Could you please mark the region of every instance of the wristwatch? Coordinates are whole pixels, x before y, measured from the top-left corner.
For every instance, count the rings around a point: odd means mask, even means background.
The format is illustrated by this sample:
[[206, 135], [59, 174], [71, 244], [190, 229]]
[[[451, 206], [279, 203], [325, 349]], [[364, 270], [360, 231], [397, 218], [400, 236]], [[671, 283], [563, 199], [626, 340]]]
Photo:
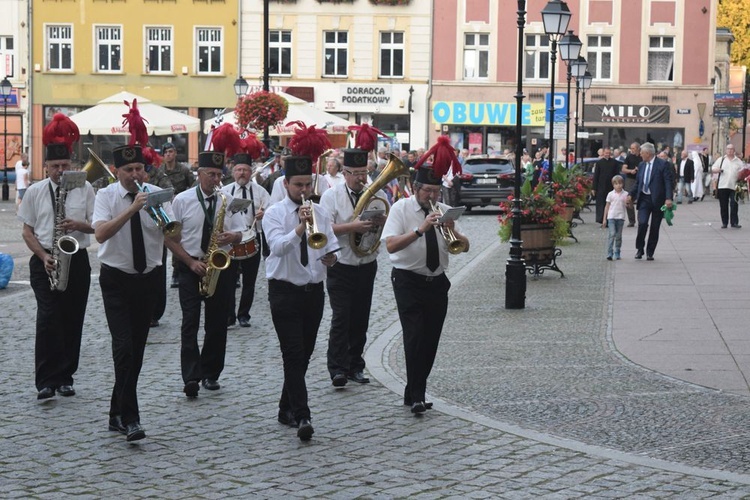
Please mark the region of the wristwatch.
[[423, 236], [423, 233], [420, 231], [418, 226], [416, 227], [415, 227], [413, 231], [417, 236], [417, 238], [419, 238]]

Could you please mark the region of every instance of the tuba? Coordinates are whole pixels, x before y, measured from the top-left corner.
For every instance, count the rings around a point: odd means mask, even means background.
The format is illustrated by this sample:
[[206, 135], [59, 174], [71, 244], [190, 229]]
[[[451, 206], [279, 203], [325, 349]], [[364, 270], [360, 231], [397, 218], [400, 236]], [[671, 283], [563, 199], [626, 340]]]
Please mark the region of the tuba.
[[[150, 206], [147, 204], [145, 208], [157, 226], [161, 229], [165, 236], [170, 237], [176, 236], [181, 233], [182, 225], [179, 221], [172, 221], [164, 210], [161, 203], [155, 206]], [[141, 192], [150, 193], [148, 187], [142, 184], [136, 182], [136, 185]], [[169, 188], [162, 191], [169, 191], [174, 192], [174, 188]]]
[[226, 197], [217, 186], [214, 191], [215, 195], [220, 197], [222, 201], [221, 207], [218, 213], [205, 256], [203, 257], [203, 261], [207, 266], [206, 275], [202, 277], [199, 283], [199, 293], [206, 298], [212, 297], [215, 292], [220, 272], [228, 268], [230, 264], [230, 257], [227, 252], [219, 248], [218, 243], [218, 235], [223, 232], [224, 220], [226, 212]]
[[302, 197], [302, 204], [310, 206], [312, 221], [308, 221], [306, 225], [307, 243], [313, 249], [319, 249], [325, 247], [328, 241], [326, 235], [319, 231], [314, 210], [313, 203], [311, 200], [305, 200], [304, 195]]
[[55, 269], [49, 273], [50, 290], [64, 292], [68, 285], [71, 256], [78, 251], [80, 246], [78, 242], [74, 237], [64, 234], [62, 224], [66, 217], [65, 210], [65, 205], [68, 191], [85, 185], [85, 175], [81, 172], [63, 172], [60, 184], [60, 188], [55, 203], [55, 222], [54, 235], [51, 254], [55, 264]]
[[[391, 153], [389, 161], [380, 174], [369, 186], [366, 186], [354, 210], [352, 221], [359, 217], [373, 200], [378, 200], [384, 204], [386, 217], [390, 210], [388, 202], [375, 194], [394, 179], [404, 176], [409, 176], [409, 169], [395, 154]], [[376, 251], [380, 244], [380, 236], [384, 227], [380, 226], [376, 232], [377, 237], [373, 243], [368, 247], [364, 237], [357, 245], [355, 232], [350, 234], [350, 244], [353, 251], [357, 256], [362, 257], [370, 255]]]
[[[456, 237], [454, 232], [450, 229], [441, 224], [440, 223], [439, 229], [442, 236], [446, 243], [449, 253], [455, 255], [463, 252], [466, 250], [466, 246], [464, 242]], [[441, 208], [431, 201], [430, 202], [432, 210], [437, 213], [442, 217], [444, 214]]]

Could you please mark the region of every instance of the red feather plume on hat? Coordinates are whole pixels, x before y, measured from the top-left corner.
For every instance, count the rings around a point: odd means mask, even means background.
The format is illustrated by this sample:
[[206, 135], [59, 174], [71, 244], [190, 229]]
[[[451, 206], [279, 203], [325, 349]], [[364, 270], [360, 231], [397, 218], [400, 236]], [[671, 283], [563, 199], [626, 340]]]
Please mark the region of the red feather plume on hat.
[[287, 147], [292, 150], [295, 155], [304, 156], [310, 156], [315, 165], [319, 156], [327, 150], [332, 148], [331, 142], [328, 138], [327, 132], [323, 129], [317, 129], [315, 125], [308, 127], [301, 121], [294, 121], [286, 124], [286, 126], [297, 126], [294, 135], [289, 141]]
[[55, 143], [61, 143], [66, 145], [70, 153], [72, 153], [72, 145], [79, 140], [80, 134], [78, 127], [71, 119], [61, 113], [56, 113], [53, 117], [52, 121], [44, 128], [42, 140], [45, 146]]
[[377, 145], [378, 135], [388, 138], [388, 136], [380, 130], [365, 123], [359, 125], [353, 125], [348, 127], [349, 132], [356, 132], [355, 141], [355, 148], [362, 149], [368, 151], [373, 151]]
[[239, 133], [231, 123], [225, 123], [218, 127], [214, 130], [211, 139], [214, 151], [221, 152], [225, 154], [228, 157], [232, 156], [237, 153], [242, 151], [242, 142]]
[[455, 153], [455, 150], [451, 144], [450, 139], [447, 135], [442, 135], [438, 137], [437, 143], [424, 154], [415, 165], [415, 169], [420, 168], [429, 157], [433, 156], [432, 168], [435, 177], [442, 178], [452, 167], [453, 175], [460, 174], [462, 170], [460, 163]]
[[262, 157], [266, 155], [268, 151], [264, 143], [259, 140], [255, 134], [249, 133], [242, 141], [242, 150], [248, 154], [254, 160]]
[[150, 165], [158, 168], [161, 164], [164, 158], [158, 154], [153, 148], [149, 147], [144, 147], [142, 151], [143, 158], [146, 165]]
[[137, 99], [133, 99], [132, 105], [126, 101], [123, 102], [129, 107], [128, 113], [122, 115], [124, 119], [122, 124], [123, 128], [127, 125], [130, 134], [129, 147], [138, 144], [143, 148], [147, 147], [149, 141], [147, 128], [145, 124], [148, 123], [140, 114], [140, 112], [137, 106]]

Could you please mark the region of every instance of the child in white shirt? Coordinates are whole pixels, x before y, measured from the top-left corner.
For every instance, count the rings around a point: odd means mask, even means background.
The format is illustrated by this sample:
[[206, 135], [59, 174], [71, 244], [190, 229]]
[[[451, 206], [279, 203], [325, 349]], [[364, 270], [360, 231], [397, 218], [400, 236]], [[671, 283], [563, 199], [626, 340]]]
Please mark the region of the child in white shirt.
[[616, 260], [620, 260], [623, 228], [627, 213], [626, 210], [626, 202], [629, 194], [623, 190], [624, 180], [620, 175], [615, 175], [612, 180], [613, 191], [609, 192], [606, 198], [602, 228], [609, 227], [607, 250], [607, 260], [613, 260], [613, 255]]

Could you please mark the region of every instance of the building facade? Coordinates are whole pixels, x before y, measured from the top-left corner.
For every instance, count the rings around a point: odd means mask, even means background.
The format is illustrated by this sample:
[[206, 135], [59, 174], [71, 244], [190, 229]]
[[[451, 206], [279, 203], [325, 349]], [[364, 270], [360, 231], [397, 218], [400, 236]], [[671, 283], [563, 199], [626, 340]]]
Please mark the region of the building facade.
[[[633, 141], [654, 143], [657, 147], [696, 148], [711, 142], [717, 0], [569, 0], [567, 4], [572, 14], [569, 26], [583, 43], [581, 55], [587, 59], [593, 84], [576, 108], [575, 80], [569, 100], [567, 96], [567, 69], [558, 52], [555, 73], [555, 106], [567, 104], [571, 118], [570, 145], [574, 143], [575, 122], [579, 120], [582, 146], [578, 156], [591, 157], [603, 146], [626, 147]], [[484, 152], [515, 147], [515, 103], [518, 43], [516, 0], [443, 0], [435, 13], [431, 96], [432, 136], [442, 133], [451, 134], [454, 145]], [[545, 131], [550, 89], [550, 40], [544, 33], [541, 12], [548, 0], [528, 0], [523, 50], [524, 100], [523, 143], [530, 152], [548, 143], [549, 132]], [[566, 145], [565, 127], [557, 124], [555, 152]]]

